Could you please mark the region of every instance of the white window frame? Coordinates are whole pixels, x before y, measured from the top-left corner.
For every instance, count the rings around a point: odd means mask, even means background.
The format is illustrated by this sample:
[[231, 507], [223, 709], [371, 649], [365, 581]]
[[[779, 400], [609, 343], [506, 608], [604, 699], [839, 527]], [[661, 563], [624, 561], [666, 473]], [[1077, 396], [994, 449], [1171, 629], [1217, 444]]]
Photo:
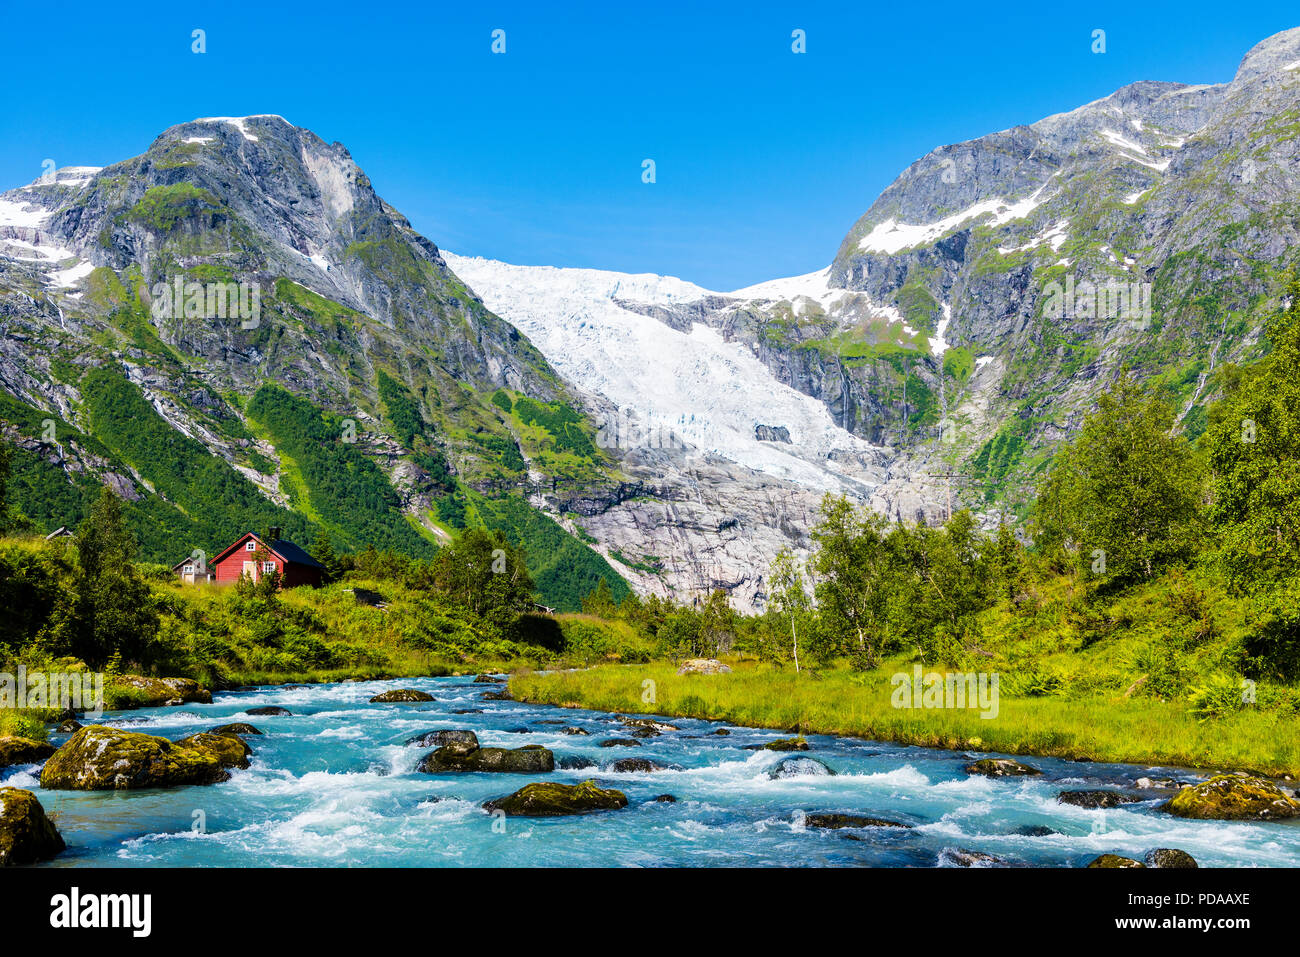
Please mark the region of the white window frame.
[[262, 574], [271, 574], [277, 571], [276, 565], [274, 561], [264, 561], [262, 564]]
[[256, 551], [256, 541], [251, 540], [246, 543], [246, 551], [251, 552]]

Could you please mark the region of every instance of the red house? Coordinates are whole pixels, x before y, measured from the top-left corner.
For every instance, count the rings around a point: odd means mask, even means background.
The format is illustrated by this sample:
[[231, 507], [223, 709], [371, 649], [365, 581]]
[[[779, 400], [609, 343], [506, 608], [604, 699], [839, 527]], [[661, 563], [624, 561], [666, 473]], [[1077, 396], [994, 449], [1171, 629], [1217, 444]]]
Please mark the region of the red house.
[[256, 582], [265, 574], [280, 572], [282, 587], [286, 588], [304, 585], [318, 586], [322, 583], [324, 570], [307, 552], [292, 542], [280, 538], [280, 529], [273, 527], [265, 538], [248, 532], [209, 561], [209, 570], [214, 573], [217, 584], [234, 584], [245, 573]]

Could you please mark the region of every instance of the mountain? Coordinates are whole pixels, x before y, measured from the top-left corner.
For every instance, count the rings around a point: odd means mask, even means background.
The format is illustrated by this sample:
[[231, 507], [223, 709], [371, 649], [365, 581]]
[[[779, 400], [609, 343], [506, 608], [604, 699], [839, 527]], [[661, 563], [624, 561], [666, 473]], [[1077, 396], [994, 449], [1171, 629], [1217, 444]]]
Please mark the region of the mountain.
[[1201, 433], [1220, 367], [1258, 355], [1262, 319], [1279, 304], [1285, 274], [1295, 266], [1300, 108], [1300, 28], [1273, 36], [1251, 50], [1226, 85], [1138, 82], [1071, 112], [933, 151], [911, 165], [874, 202], [817, 272], [722, 293], [668, 277], [499, 263], [442, 252], [381, 199], [345, 150], [274, 116], [201, 119], [166, 130], [143, 155], [101, 170], [72, 166], [0, 197], [0, 428], [19, 445], [14, 498], [38, 527], [73, 524], [100, 481], [120, 491], [149, 557], [172, 562], [196, 548], [218, 548], [248, 525], [277, 524], [305, 542], [327, 529], [338, 545], [428, 552], [470, 524], [500, 528], [528, 548], [544, 601], [572, 608], [595, 582], [689, 599], [721, 587], [745, 610], [764, 605], [766, 569], [779, 548], [805, 549], [821, 495], [841, 492], [896, 520], [941, 521], [950, 509], [970, 505], [987, 525], [1022, 513], [1053, 452], [1124, 366], [1163, 389], [1190, 437]]

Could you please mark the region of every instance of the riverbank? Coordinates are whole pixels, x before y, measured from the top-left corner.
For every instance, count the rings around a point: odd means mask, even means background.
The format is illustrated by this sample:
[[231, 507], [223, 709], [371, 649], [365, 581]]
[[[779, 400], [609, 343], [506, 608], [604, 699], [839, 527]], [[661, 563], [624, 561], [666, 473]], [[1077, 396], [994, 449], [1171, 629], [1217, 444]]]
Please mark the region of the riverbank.
[[929, 747], [1144, 765], [1230, 770], [1247, 769], [1272, 776], [1300, 776], [1300, 718], [1247, 709], [1225, 717], [1200, 722], [1188, 712], [1185, 703], [1107, 696], [1072, 698], [1000, 696], [996, 717], [982, 718], [979, 709], [906, 709], [891, 705], [890, 670], [860, 674], [841, 669], [799, 674], [753, 663], [733, 662], [731, 674], [678, 676], [673, 665], [604, 665], [581, 671], [522, 674], [511, 677], [510, 690], [521, 701], [616, 712], [704, 718], [738, 725], [847, 736]]

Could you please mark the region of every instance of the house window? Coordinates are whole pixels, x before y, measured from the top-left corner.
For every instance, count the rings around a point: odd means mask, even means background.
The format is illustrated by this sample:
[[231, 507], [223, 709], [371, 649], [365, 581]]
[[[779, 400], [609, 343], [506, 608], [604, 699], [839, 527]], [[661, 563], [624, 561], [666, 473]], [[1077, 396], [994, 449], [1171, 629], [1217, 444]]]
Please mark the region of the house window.
[[183, 573], [187, 575], [191, 575], [194, 571], [194, 567], [191, 565], [185, 565], [183, 569]]
[[246, 551], [252, 552], [256, 550], [256, 543], [251, 540], [246, 543]]
[[274, 561], [267, 561], [263, 563], [263, 572], [268, 574], [276, 572], [276, 566]]

